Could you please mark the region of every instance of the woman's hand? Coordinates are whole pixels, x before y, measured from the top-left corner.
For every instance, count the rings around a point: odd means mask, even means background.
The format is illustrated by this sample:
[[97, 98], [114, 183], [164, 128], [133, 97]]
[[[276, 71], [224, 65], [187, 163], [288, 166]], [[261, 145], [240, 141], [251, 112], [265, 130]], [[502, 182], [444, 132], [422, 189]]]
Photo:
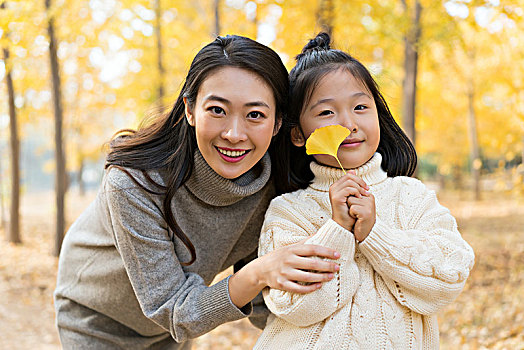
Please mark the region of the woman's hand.
[[368, 236], [375, 223], [376, 219], [375, 201], [374, 196], [370, 193], [360, 197], [349, 196], [347, 200], [349, 207], [349, 214], [355, 221], [353, 231], [356, 239], [361, 242]]
[[[339, 267], [335, 262], [322, 260], [317, 258], [339, 259], [340, 254], [332, 249], [316, 245], [304, 244], [304, 241], [275, 250], [252, 261], [234, 274], [229, 280], [229, 291], [232, 302], [239, 307], [242, 307], [252, 300], [262, 289], [268, 286], [272, 288], [283, 290], [288, 292], [305, 294], [317, 290], [325, 282], [331, 280]], [[305, 285], [298, 282], [309, 283]]]
[[369, 188], [363, 180], [355, 175], [354, 171], [350, 171], [330, 186], [329, 192], [329, 196], [332, 208], [332, 219], [347, 230], [352, 231], [357, 219], [350, 215], [350, 210], [348, 198], [361, 198], [369, 194], [367, 191]]
[[[332, 279], [339, 267], [335, 262], [322, 260], [314, 257], [337, 259], [341, 255], [332, 249], [317, 245], [305, 244], [301, 242], [275, 250], [259, 258], [260, 267], [259, 271], [259, 278], [265, 286], [294, 293], [308, 293], [320, 288], [321, 284]], [[305, 285], [297, 282], [308, 283]]]

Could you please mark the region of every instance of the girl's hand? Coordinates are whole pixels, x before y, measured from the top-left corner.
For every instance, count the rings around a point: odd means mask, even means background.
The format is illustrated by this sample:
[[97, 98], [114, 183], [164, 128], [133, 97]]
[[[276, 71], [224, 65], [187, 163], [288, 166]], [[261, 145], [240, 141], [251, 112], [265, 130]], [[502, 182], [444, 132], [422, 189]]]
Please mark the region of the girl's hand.
[[347, 230], [352, 231], [353, 227], [356, 222], [356, 218], [350, 215], [350, 209], [348, 199], [349, 197], [360, 198], [369, 193], [365, 190], [370, 189], [363, 180], [355, 175], [354, 171], [350, 171], [330, 186], [329, 194], [332, 210], [332, 219]]
[[[275, 250], [259, 258], [259, 270], [258, 276], [265, 286], [294, 293], [308, 293], [320, 288], [322, 282], [326, 282], [332, 279], [339, 267], [334, 261], [325, 261], [314, 257], [334, 259], [338, 259], [341, 255], [332, 249], [316, 245], [306, 244], [301, 243], [301, 242]], [[305, 285], [298, 282], [308, 283]]]
[[355, 221], [353, 232], [357, 240], [361, 242], [368, 236], [376, 221], [375, 201], [374, 197], [371, 193], [367, 193], [366, 195], [359, 197], [352, 196], [348, 197], [347, 202], [349, 206], [349, 214]]

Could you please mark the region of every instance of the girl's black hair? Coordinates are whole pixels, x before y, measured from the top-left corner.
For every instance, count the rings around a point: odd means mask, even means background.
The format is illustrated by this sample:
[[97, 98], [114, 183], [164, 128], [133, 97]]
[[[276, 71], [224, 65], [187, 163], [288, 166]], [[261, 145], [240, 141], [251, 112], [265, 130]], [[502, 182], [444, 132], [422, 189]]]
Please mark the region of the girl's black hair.
[[[192, 255], [190, 261], [181, 263], [186, 266], [191, 265], [196, 260], [196, 252], [193, 244], [178, 225], [171, 208], [171, 202], [175, 193], [190, 177], [194, 164], [194, 153], [197, 147], [194, 128], [189, 125], [185, 116], [184, 96], [191, 110], [194, 106], [200, 86], [210, 74], [223, 67], [234, 67], [248, 70], [260, 76], [272, 89], [276, 105], [275, 126], [287, 112], [288, 82], [288, 73], [278, 54], [268, 47], [246, 37], [229, 35], [224, 37], [220, 37], [203, 47], [193, 59], [180, 93], [171, 111], [167, 114], [155, 116], [150, 124], [142, 126], [136, 131], [127, 129], [121, 131], [127, 134], [114, 137], [110, 144], [110, 151], [107, 157], [105, 168], [116, 167], [123, 171], [139, 186], [149, 193], [163, 196], [162, 213], [169, 229], [171, 238], [174, 242], [175, 236], [182, 241]], [[149, 176], [147, 171], [152, 169], [165, 170], [166, 178], [165, 185], [160, 185]], [[139, 169], [153, 189], [144, 187], [126, 168]], [[270, 152], [274, 152], [274, 148], [270, 147]]]
[[291, 129], [300, 126], [299, 122], [301, 113], [309, 101], [315, 88], [323, 77], [333, 71], [340, 69], [346, 69], [358, 80], [366, 86], [373, 96], [377, 108], [380, 131], [380, 140], [377, 150], [382, 156], [381, 168], [391, 176], [411, 176], [415, 170], [417, 162], [417, 156], [413, 144], [394, 119], [384, 98], [380, 92], [377, 84], [366, 67], [353, 57], [345, 52], [331, 48], [329, 34], [321, 32], [313, 39], [309, 41], [300, 54], [296, 56], [296, 65], [291, 71], [289, 76], [290, 86], [289, 96], [290, 100], [288, 115], [284, 118], [280, 132], [277, 136], [276, 144], [280, 150], [277, 161], [280, 166], [275, 170], [281, 173], [275, 175], [279, 192], [287, 192], [307, 187], [314, 177], [309, 166], [314, 157], [306, 154], [305, 147], [295, 147], [291, 141]]

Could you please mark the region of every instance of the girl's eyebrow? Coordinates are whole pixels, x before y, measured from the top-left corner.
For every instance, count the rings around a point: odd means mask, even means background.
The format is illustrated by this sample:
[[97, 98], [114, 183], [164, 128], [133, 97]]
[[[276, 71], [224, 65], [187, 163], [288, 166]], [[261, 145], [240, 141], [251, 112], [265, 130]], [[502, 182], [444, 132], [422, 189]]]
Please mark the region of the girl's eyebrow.
[[[326, 99], [321, 99], [319, 100], [314, 104], [310, 107], [310, 111], [316, 107], [317, 106], [323, 103], [330, 102], [334, 100], [333, 98], [324, 98]], [[361, 97], [359, 96], [364, 96], [370, 99], [372, 99], [369, 95], [364, 92], [356, 92], [350, 96], [350, 98]]]
[[324, 99], [318, 100], [317, 102], [310, 107], [310, 111], [314, 109], [317, 106], [323, 103], [330, 102], [334, 100], [333, 98], [326, 98]]
[[[230, 105], [231, 103], [229, 100], [220, 96], [214, 95], [209, 95], [204, 98], [202, 102], [213, 101], [221, 102], [225, 104]], [[244, 106], [249, 107], [255, 106], [264, 107], [270, 108], [268, 104], [262, 101], [255, 101], [251, 102], [248, 102], [244, 104]]]

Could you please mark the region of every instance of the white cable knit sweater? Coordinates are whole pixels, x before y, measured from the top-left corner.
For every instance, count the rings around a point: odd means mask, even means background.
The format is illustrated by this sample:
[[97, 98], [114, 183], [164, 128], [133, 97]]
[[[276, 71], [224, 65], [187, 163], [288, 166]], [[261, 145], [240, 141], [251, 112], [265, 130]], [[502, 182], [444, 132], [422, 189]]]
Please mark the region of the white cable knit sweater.
[[474, 262], [474, 251], [461, 237], [454, 219], [448, 210], [438, 203], [435, 193], [429, 190], [418, 180], [402, 176], [390, 178], [380, 167], [382, 157], [377, 152], [370, 161], [355, 171], [369, 185], [376, 202], [376, 223], [367, 238], [359, 245], [351, 232], [344, 229], [331, 219], [331, 209], [328, 192], [330, 185], [343, 175], [342, 170], [311, 163], [311, 168], [315, 176], [313, 183], [306, 189], [283, 195], [273, 200], [267, 212], [260, 240], [259, 256], [309, 237], [308, 243], [321, 245], [336, 249], [342, 255], [337, 261], [340, 265], [340, 270], [333, 279], [314, 292], [307, 294], [295, 294], [273, 289], [264, 290], [265, 301], [272, 314], [254, 349], [403, 349], [439, 349], [439, 336], [436, 312], [454, 300], [462, 290]]

